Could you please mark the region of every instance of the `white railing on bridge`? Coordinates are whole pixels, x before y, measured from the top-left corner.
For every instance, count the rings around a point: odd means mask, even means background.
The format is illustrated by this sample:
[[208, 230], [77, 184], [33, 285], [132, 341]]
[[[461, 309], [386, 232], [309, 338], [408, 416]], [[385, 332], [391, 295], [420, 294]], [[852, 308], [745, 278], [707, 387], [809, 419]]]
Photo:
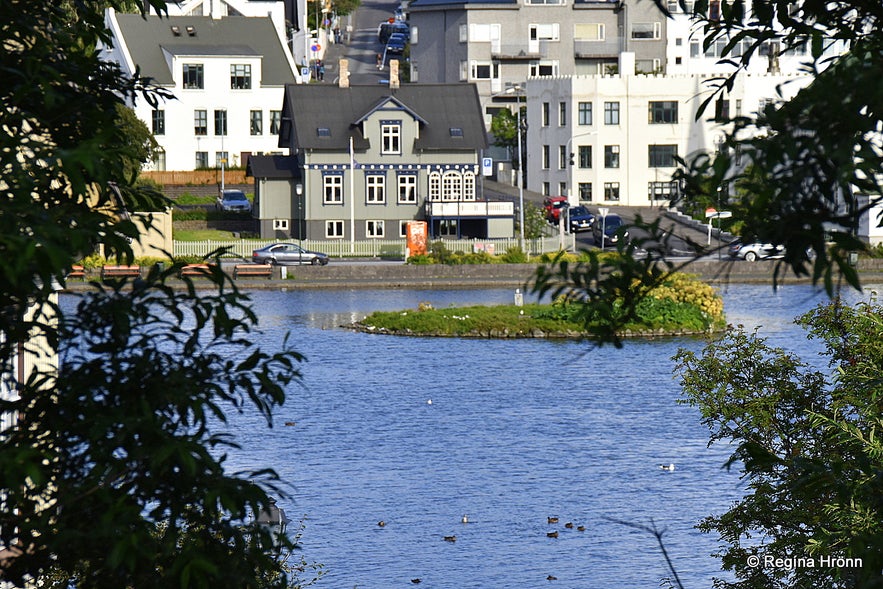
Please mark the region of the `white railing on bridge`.
[[[404, 239], [373, 239], [352, 242], [341, 240], [284, 240], [291, 243], [296, 243], [309, 250], [320, 251], [337, 258], [352, 257], [381, 257], [404, 258], [406, 243]], [[254, 250], [283, 240], [263, 240], [232, 239], [226, 240], [182, 241], [173, 240], [173, 256], [205, 256], [214, 251], [222, 248], [249, 260]], [[457, 252], [492, 251], [496, 254], [503, 254], [510, 248], [519, 247], [519, 238], [509, 239], [480, 239], [474, 240], [438, 239], [430, 242], [441, 241], [448, 250]], [[532, 240], [526, 240], [525, 247], [532, 255], [556, 251], [559, 247], [559, 238], [555, 236]]]

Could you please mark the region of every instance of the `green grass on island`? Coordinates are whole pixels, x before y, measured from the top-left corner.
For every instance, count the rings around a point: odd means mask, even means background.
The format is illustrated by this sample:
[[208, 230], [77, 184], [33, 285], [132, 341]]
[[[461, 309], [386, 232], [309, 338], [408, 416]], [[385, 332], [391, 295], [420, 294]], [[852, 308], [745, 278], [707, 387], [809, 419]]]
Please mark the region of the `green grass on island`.
[[[421, 303], [417, 309], [388, 312], [375, 312], [352, 326], [359, 331], [397, 335], [451, 337], [515, 338], [535, 337], [558, 338], [588, 338], [593, 321], [586, 306], [577, 301], [560, 298], [550, 304], [539, 304], [454, 307], [436, 309], [428, 302]], [[662, 285], [651, 291], [651, 295], [640, 302], [636, 309], [637, 321], [626, 323], [618, 333], [623, 337], [698, 334], [722, 330], [725, 326], [722, 300], [713, 287], [685, 274], [674, 274]]]

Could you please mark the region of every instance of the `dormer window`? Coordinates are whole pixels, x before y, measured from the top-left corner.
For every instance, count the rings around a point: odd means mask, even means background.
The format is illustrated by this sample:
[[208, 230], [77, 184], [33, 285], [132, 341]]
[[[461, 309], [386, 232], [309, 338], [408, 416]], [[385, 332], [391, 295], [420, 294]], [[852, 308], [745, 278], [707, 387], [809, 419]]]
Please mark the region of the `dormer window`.
[[196, 36], [196, 32], [195, 27], [191, 26], [186, 26], [186, 30], [189, 36], [193, 37]]
[[453, 138], [463, 138], [463, 129], [459, 127], [451, 127], [449, 130], [450, 136]]
[[401, 154], [401, 121], [381, 121], [381, 154], [397, 155]]
[[331, 136], [331, 132], [330, 128], [324, 127], [318, 127], [317, 130], [317, 136], [319, 137], [326, 138], [330, 138]]
[[179, 36], [181, 35], [181, 31], [179, 26], [173, 25], [170, 28], [173, 35], [175, 36]]

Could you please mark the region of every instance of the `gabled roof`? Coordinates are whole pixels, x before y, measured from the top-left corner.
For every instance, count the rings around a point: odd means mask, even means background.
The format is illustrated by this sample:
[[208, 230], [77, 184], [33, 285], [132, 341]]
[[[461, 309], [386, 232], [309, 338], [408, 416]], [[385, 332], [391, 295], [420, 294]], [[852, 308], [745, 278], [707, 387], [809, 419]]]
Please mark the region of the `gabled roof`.
[[[290, 123], [292, 132], [292, 148], [337, 151], [348, 151], [351, 135], [356, 150], [368, 149], [368, 140], [362, 136], [359, 123], [378, 110], [401, 111], [399, 118], [410, 118], [420, 123], [420, 136], [414, 147], [419, 150], [477, 150], [487, 148], [487, 138], [477, 90], [473, 84], [406, 84], [396, 89], [381, 85], [352, 86], [345, 88], [329, 84], [290, 85], [286, 86], [283, 114], [283, 126]], [[462, 136], [453, 133], [451, 129], [462, 129]]]
[[[173, 85], [174, 79], [164, 52], [177, 56], [210, 57], [224, 56], [239, 57], [262, 57], [261, 76], [260, 82], [262, 86], [281, 86], [296, 81], [290, 63], [271, 19], [266, 17], [252, 17], [230, 16], [218, 19], [203, 16], [143, 17], [137, 14], [118, 14], [114, 15], [118, 23], [124, 45], [136, 66], [140, 66], [142, 74], [152, 78], [155, 83], [162, 85]], [[189, 35], [188, 26], [195, 34]]]
[[297, 157], [292, 156], [274, 155], [251, 155], [248, 159], [246, 170], [246, 176], [257, 178], [278, 179], [293, 179], [298, 180], [301, 178], [300, 171], [300, 165]]

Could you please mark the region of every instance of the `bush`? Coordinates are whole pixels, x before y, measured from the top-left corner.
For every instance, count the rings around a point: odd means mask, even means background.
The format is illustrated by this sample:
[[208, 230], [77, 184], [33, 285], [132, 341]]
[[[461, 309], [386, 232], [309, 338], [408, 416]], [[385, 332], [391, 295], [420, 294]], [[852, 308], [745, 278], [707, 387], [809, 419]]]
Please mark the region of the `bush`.
[[504, 263], [527, 263], [529, 260], [528, 256], [520, 246], [513, 246], [508, 248], [506, 252], [500, 256], [500, 260]]

